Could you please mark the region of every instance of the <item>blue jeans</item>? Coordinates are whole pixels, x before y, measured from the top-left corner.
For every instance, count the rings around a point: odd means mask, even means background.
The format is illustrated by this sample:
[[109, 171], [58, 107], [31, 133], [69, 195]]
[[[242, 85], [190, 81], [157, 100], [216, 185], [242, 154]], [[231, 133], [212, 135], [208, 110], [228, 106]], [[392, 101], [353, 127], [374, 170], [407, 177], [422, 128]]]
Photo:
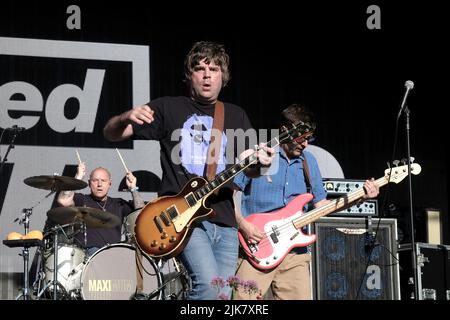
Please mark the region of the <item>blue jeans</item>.
[[188, 272], [192, 282], [192, 289], [189, 293], [187, 299], [196, 300], [213, 300], [218, 299], [218, 294], [225, 295], [229, 300], [231, 293], [231, 288], [227, 286], [219, 290], [215, 287], [211, 287], [211, 280], [216, 277], [220, 276], [226, 281], [229, 277], [235, 274], [237, 263], [239, 241], [238, 243], [237, 229], [233, 227], [225, 227], [214, 224], [204, 220], [195, 227], [189, 240], [186, 246], [180, 255], [180, 259]]

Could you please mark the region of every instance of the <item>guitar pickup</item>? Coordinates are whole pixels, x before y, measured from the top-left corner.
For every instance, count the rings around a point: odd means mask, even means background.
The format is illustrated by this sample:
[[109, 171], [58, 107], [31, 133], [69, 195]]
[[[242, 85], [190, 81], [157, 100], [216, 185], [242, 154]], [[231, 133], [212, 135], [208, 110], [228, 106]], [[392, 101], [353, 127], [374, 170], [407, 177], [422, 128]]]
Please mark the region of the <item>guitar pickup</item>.
[[162, 221], [163, 221], [166, 226], [170, 226], [171, 224], [170, 220], [169, 219], [164, 212], [161, 212], [160, 217]]
[[292, 236], [290, 238], [291, 242], [295, 237], [299, 235], [299, 232], [297, 232]]
[[167, 208], [167, 210], [166, 210], [169, 215], [169, 216], [172, 220], [176, 218], [179, 214], [175, 206], [170, 206], [172, 207]]
[[280, 234], [277, 227], [276, 226], [272, 226], [272, 233], [270, 234], [271, 240], [272, 238], [273, 243], [278, 243], [278, 235], [280, 235]]
[[273, 242], [273, 243], [277, 243], [278, 242], [278, 238], [276, 234], [275, 233], [271, 233], [270, 236]]
[[[193, 193], [192, 192], [185, 196], [186, 203], [187, 202], [189, 206], [190, 207], [191, 207], [195, 206], [197, 202], [195, 198]], [[172, 219], [178, 215], [175, 208], [173, 207], [172, 207], [167, 210], [172, 218]], [[175, 210], [175, 212], [173, 214], [168, 210], [171, 209]]]

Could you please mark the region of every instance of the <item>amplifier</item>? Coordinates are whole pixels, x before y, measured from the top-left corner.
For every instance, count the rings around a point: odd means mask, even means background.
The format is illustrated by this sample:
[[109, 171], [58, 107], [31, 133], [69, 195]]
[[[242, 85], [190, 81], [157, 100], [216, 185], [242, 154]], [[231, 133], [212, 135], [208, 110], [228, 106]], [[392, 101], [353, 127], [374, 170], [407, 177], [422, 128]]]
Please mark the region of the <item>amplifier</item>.
[[[363, 187], [365, 180], [347, 179], [336, 178], [332, 179], [326, 178], [323, 181], [323, 186], [327, 194], [327, 198], [331, 200], [347, 194]], [[346, 216], [344, 217], [353, 216], [357, 217], [360, 216], [378, 216], [378, 201], [374, 199], [370, 199], [343, 210], [332, 213], [330, 216]]]
[[346, 209], [329, 214], [329, 216], [343, 216], [347, 217], [352, 216], [358, 217], [359, 216], [378, 216], [378, 201], [374, 199], [370, 199], [365, 201], [361, 203], [356, 204]]
[[343, 195], [356, 190], [363, 186], [365, 180], [344, 179], [338, 178], [332, 179], [324, 178], [323, 181], [323, 186], [329, 196], [334, 196]]

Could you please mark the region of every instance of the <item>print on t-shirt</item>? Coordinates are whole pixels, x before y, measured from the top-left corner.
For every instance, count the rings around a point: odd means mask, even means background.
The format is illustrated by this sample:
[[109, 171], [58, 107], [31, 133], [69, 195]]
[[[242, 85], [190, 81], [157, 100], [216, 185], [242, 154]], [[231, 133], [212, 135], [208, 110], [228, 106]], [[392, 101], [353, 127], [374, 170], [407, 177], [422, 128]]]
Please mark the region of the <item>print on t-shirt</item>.
[[[181, 149], [181, 159], [183, 167], [185, 167], [188, 172], [199, 176], [203, 176], [207, 153], [207, 152], [211, 137], [211, 131], [213, 120], [212, 116], [208, 116], [194, 114], [188, 118], [183, 125], [180, 151]], [[226, 135], [222, 134], [221, 146], [219, 160], [216, 173], [223, 171], [225, 168], [225, 148], [227, 140]]]

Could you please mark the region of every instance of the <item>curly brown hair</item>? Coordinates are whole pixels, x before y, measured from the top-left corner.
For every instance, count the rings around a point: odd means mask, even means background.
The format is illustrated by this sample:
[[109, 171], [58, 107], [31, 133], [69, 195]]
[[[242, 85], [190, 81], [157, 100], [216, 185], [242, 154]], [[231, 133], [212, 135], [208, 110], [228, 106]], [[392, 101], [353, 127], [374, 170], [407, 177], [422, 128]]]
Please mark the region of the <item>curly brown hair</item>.
[[194, 69], [202, 60], [206, 58], [206, 63], [213, 61], [216, 65], [220, 66], [222, 73], [222, 87], [225, 87], [230, 79], [229, 64], [230, 63], [228, 54], [225, 51], [224, 45], [218, 43], [206, 41], [199, 41], [194, 44], [190, 51], [187, 55], [184, 62], [184, 81], [189, 83]]

